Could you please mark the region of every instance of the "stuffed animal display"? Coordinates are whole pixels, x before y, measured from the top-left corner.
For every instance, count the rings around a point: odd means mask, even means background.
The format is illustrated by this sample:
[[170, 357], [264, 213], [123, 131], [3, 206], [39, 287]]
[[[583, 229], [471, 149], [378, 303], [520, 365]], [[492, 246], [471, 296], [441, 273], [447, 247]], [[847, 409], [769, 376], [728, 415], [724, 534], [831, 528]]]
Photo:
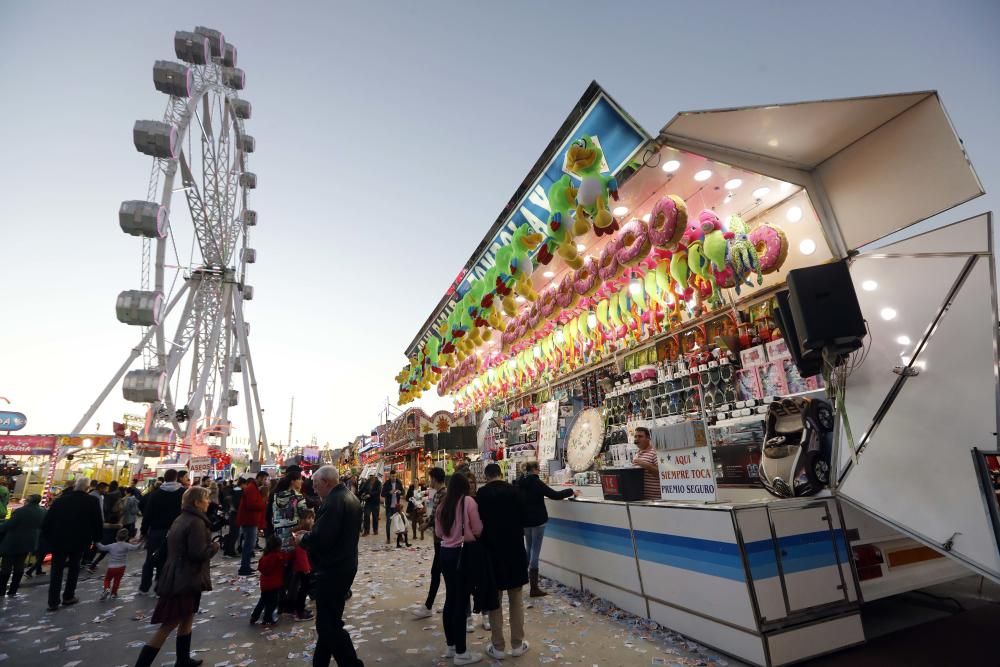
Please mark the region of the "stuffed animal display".
[[[668, 194], [655, 202], [647, 219], [634, 218], [619, 226], [611, 212], [609, 202], [618, 198], [617, 181], [601, 172], [604, 155], [592, 137], [582, 137], [571, 144], [564, 159], [566, 172], [547, 189], [550, 214], [546, 223], [522, 224], [495, 253], [494, 264], [453, 303], [453, 310], [412, 357], [397, 376], [401, 405], [413, 401], [436, 384], [439, 395], [454, 394], [458, 410], [478, 409], [561, 373], [567, 373], [683, 323], [684, 319], [719, 307], [723, 301], [722, 290], [761, 286], [764, 275], [779, 270], [788, 256], [788, 239], [780, 228], [766, 221], [751, 226], [736, 214], [724, 223], [710, 208], [690, 216], [683, 198]], [[584, 256], [577, 250], [577, 237], [593, 230], [597, 236], [611, 235], [599, 256]], [[532, 284], [537, 266], [549, 265], [559, 257], [565, 266], [562, 279]]]

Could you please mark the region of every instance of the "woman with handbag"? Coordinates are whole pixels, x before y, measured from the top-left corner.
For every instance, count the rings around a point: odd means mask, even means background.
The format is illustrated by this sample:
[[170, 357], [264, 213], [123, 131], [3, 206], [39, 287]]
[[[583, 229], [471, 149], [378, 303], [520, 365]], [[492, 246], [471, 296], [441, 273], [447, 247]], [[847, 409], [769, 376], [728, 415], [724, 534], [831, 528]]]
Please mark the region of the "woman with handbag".
[[477, 577], [475, 559], [468, 557], [466, 545], [474, 544], [482, 532], [482, 525], [475, 500], [469, 496], [469, 482], [465, 475], [459, 473], [451, 476], [445, 500], [436, 511], [435, 524], [435, 533], [441, 540], [439, 556], [446, 587], [446, 596], [443, 613], [444, 630], [448, 648], [444, 657], [453, 657], [455, 665], [467, 665], [480, 662], [483, 655], [467, 649], [465, 620], [472, 586]]
[[159, 598], [150, 622], [161, 625], [154, 636], [141, 650], [136, 667], [150, 667], [168, 636], [176, 629], [176, 667], [196, 667], [204, 662], [190, 657], [193, 618], [198, 609], [202, 592], [212, 590], [209, 567], [211, 558], [217, 553], [220, 545], [212, 540], [209, 518], [205, 515], [210, 503], [209, 489], [193, 485], [183, 493], [180, 514], [171, 525], [166, 538], [168, 557], [157, 587]]

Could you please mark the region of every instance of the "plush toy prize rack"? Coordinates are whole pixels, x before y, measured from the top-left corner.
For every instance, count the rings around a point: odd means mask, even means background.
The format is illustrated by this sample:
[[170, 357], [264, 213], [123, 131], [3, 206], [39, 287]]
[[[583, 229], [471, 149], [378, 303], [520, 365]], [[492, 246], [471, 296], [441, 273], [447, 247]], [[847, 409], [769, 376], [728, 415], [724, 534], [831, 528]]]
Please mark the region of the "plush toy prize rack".
[[[656, 200], [647, 221], [635, 217], [622, 224], [613, 217], [608, 202], [618, 196], [616, 179], [601, 174], [602, 150], [590, 137], [574, 140], [566, 154], [565, 169], [578, 178], [578, 183], [568, 174], [553, 183], [548, 192], [551, 211], [544, 236], [525, 224], [517, 229], [509, 243], [497, 250], [495, 264], [481, 279], [473, 281], [447, 320], [397, 375], [401, 405], [414, 400], [436, 383], [439, 395], [455, 394], [458, 410], [478, 409], [495, 400], [512, 395], [546, 375], [568, 372], [679, 325], [684, 319], [716, 309], [723, 303], [721, 290], [760, 286], [764, 275], [779, 270], [788, 255], [788, 240], [781, 228], [768, 222], [751, 225], [735, 214], [722, 221], [710, 208], [691, 215], [683, 198], [671, 193]], [[538, 293], [531, 283], [536, 264], [547, 265], [559, 256], [570, 270], [559, 283]], [[589, 232], [610, 237], [597, 260], [577, 253], [576, 238]], [[498, 335], [501, 345], [483, 353], [478, 349]]]

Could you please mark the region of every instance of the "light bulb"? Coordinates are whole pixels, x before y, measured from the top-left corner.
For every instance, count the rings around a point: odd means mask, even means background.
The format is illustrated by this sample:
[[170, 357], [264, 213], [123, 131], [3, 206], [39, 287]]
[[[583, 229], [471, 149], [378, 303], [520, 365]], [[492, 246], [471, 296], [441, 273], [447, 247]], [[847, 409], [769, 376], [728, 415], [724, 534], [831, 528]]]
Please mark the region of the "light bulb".
[[698, 171], [694, 176], [694, 179], [699, 182], [707, 181], [712, 175], [712, 171], [707, 169]]
[[578, 252], [583, 252], [586, 248], [585, 244], [579, 243], [575, 246]]
[[639, 295], [642, 290], [642, 282], [636, 277], [630, 278], [629, 286], [629, 290], [632, 295]]
[[912, 341], [909, 337], [905, 335], [900, 335], [902, 336], [897, 337], [896, 342], [901, 345], [910, 345]]
[[897, 315], [897, 311], [892, 308], [887, 307], [880, 310], [880, 315], [883, 319], [888, 321], [894, 319]]
[[545, 270], [547, 271], [543, 272], [543, 277], [547, 278], [551, 278], [555, 275], [553, 271], [549, 270]]
[[726, 182], [724, 186], [726, 190], [734, 190], [738, 188], [742, 185], [742, 179], [734, 178]]
[[554, 339], [556, 343], [560, 345], [564, 344], [565, 340], [565, 336], [562, 330], [560, 329], [556, 331]]
[[669, 160], [663, 164], [662, 168], [664, 172], [671, 173], [675, 172], [681, 165], [679, 161], [675, 160]]
[[651, 214], [647, 213], [641, 217], [641, 220], [646, 223], [649, 223], [651, 219]]
[[509, 363], [510, 367], [512, 370], [516, 370], [517, 368], [518, 363], [516, 358], [512, 358]]
[[753, 199], [761, 199], [769, 193], [770, 189], [767, 187], [759, 187], [752, 192]]
[[541, 348], [541, 347], [536, 345], [533, 349], [533, 354], [535, 358], [541, 358], [542, 353]]
[[515, 299], [516, 302], [519, 303], [524, 303], [525, 301], [525, 297], [518, 295]]
[[878, 287], [878, 283], [873, 280], [865, 280], [861, 285], [863, 290], [868, 292], [875, 291]]
[[620, 217], [626, 215], [629, 211], [628, 207], [624, 206], [617, 206], [612, 211], [614, 215]]
[[794, 223], [800, 221], [802, 217], [803, 213], [801, 208], [797, 206], [792, 206], [787, 210], [786, 214], [786, 218], [789, 222]]
[[816, 244], [813, 240], [809, 239], [805, 239], [800, 242], [799, 249], [802, 254], [806, 255], [810, 255], [814, 253], [816, 249]]
[[588, 327], [592, 329], [596, 327], [598, 323], [598, 321], [595, 313], [591, 312], [588, 316], [587, 323], [588, 323]]

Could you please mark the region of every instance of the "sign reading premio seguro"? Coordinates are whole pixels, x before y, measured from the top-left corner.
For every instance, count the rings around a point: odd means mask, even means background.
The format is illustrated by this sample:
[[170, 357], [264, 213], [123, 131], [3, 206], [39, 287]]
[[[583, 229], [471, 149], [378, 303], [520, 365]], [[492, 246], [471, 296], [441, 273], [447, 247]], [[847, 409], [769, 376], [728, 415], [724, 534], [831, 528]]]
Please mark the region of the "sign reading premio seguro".
[[702, 446], [683, 450], [657, 451], [661, 497], [666, 500], [683, 500], [712, 501], [716, 499], [716, 488], [714, 468], [710, 447]]

